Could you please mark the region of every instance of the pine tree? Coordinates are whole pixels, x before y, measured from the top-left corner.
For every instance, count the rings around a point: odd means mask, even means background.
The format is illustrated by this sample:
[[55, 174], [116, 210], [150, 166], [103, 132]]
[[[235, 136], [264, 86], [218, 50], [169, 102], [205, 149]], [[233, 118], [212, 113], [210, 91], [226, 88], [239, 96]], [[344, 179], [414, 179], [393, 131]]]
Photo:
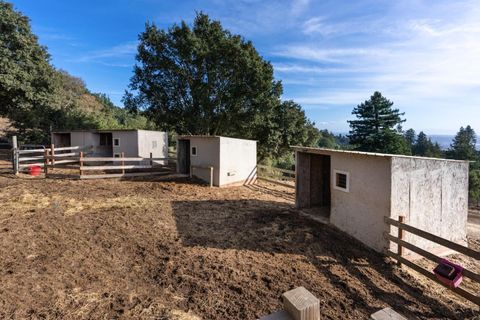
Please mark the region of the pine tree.
[[375, 92], [370, 99], [359, 105], [351, 113], [356, 116], [358, 120], [352, 120], [348, 121], [351, 129], [349, 133], [350, 144], [356, 145], [356, 149], [364, 151], [377, 152], [400, 153], [408, 153], [408, 147], [404, 138], [394, 128], [407, 120], [400, 118], [405, 114], [396, 109], [392, 108], [393, 103], [387, 99], [379, 92]]
[[413, 154], [418, 156], [433, 157], [442, 157], [442, 151], [440, 145], [437, 143], [434, 144], [428, 136], [422, 131], [418, 134], [415, 144], [413, 146]]
[[456, 135], [450, 148], [449, 153], [450, 157], [460, 160], [477, 160], [478, 156], [476, 149], [476, 135], [474, 130], [469, 125], [465, 128], [461, 127], [459, 131]]

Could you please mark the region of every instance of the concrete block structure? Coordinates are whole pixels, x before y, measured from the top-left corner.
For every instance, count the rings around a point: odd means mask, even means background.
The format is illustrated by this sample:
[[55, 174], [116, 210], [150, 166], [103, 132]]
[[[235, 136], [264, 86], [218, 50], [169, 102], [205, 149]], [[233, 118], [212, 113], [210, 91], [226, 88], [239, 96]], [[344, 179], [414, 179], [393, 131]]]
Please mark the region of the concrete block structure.
[[[399, 215], [405, 216], [405, 223], [452, 241], [462, 244], [466, 244], [466, 230], [468, 211], [468, 179], [469, 163], [464, 161], [349, 151], [316, 148], [294, 147], [296, 154], [296, 207], [301, 208], [318, 207], [320, 213], [328, 216], [331, 223], [370, 247], [380, 252], [386, 249], [390, 242], [384, 238], [384, 232], [396, 233], [396, 228], [385, 224], [384, 217], [398, 219]], [[442, 255], [441, 246], [407, 232], [405, 240], [423, 249]], [[392, 249], [396, 247], [391, 243]]]
[[51, 141], [56, 147], [79, 146], [93, 146], [93, 156], [115, 157], [119, 157], [123, 151], [125, 157], [138, 157], [149, 158], [151, 152], [153, 158], [168, 158], [168, 137], [167, 133], [158, 131], [129, 129], [121, 130], [83, 130], [61, 131], [52, 132], [51, 137]]
[[219, 187], [242, 185], [254, 183], [256, 179], [257, 151], [257, 142], [252, 140], [241, 139], [218, 136], [187, 135], [177, 137], [177, 173], [190, 174]]

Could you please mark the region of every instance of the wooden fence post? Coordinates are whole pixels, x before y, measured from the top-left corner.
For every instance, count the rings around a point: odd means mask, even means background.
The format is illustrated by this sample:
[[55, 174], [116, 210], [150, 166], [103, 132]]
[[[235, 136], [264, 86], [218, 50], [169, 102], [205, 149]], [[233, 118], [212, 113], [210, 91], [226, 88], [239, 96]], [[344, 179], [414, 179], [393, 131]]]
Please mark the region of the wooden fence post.
[[52, 170], [53, 170], [55, 163], [55, 158], [54, 160], [55, 155], [54, 144], [51, 144], [51, 151], [50, 149], [51, 158]]
[[121, 164], [123, 168], [122, 169], [122, 174], [125, 174], [125, 170], [124, 168], [125, 164], [124, 159], [124, 152], [121, 153], [121, 157], [122, 159]]
[[19, 169], [18, 149], [18, 145], [17, 136], [12, 136], [12, 160], [13, 170], [15, 175], [18, 175]]
[[150, 154], [150, 166], [153, 166], [153, 155], [151, 151]]
[[79, 175], [82, 176], [83, 174], [83, 158], [84, 154], [82, 150], [80, 153], [79, 164]]
[[[404, 233], [405, 233], [404, 229], [399, 226], [397, 235], [398, 239], [403, 240], [404, 240]], [[397, 252], [400, 257], [404, 256], [403, 255], [403, 246], [399, 244], [397, 244]], [[400, 215], [398, 218], [399, 223], [405, 223], [405, 216]], [[397, 261], [397, 265], [401, 267], [402, 265], [400, 261]]]
[[44, 154], [44, 170], [45, 178], [47, 178], [48, 174], [48, 168], [49, 158], [49, 154], [48, 149], [45, 149]]
[[213, 187], [213, 167], [210, 167], [210, 187]]

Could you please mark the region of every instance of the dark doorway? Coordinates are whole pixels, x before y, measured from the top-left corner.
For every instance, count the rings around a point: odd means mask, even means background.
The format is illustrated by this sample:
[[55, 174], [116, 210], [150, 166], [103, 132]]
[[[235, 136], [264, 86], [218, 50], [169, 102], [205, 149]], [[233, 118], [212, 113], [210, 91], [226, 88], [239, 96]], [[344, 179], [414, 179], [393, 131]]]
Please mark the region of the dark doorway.
[[322, 155], [317, 155], [311, 154], [310, 175], [310, 205], [313, 206], [330, 207], [330, 156]]
[[330, 215], [331, 193], [331, 183], [330, 179], [331, 163], [331, 157], [327, 155], [314, 154], [299, 152], [297, 154], [296, 198], [296, 204], [298, 208], [308, 208], [315, 207], [320, 214], [327, 217]]
[[56, 133], [55, 135], [55, 139], [56, 141], [54, 142], [56, 147], [67, 147], [71, 146], [71, 134], [69, 133]]
[[99, 133], [99, 145], [97, 148], [96, 152], [98, 155], [110, 157], [114, 156], [113, 152], [112, 139], [112, 133], [102, 132], [103, 133]]
[[190, 172], [190, 140], [178, 140], [177, 151], [178, 149], [178, 167], [179, 173], [185, 174], [189, 174]]

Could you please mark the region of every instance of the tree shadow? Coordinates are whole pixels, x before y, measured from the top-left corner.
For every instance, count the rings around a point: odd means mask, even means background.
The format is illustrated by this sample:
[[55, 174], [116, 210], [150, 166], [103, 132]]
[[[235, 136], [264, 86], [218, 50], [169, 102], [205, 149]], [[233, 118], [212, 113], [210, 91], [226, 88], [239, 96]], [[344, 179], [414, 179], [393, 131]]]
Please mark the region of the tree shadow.
[[[446, 305], [442, 302], [424, 295], [421, 287], [417, 287], [415, 281], [408, 283], [396, 273], [394, 265], [386, 261], [384, 256], [367, 247], [352, 237], [330, 225], [323, 224], [306, 217], [290, 203], [246, 199], [244, 200], [183, 201], [172, 201], [172, 209], [179, 237], [184, 246], [244, 250], [273, 254], [292, 254], [304, 256], [328, 281], [330, 286], [341, 292], [355, 310], [361, 310], [365, 315], [378, 311], [378, 301], [385, 306], [389, 306], [408, 317], [463, 319], [473, 315], [473, 313]], [[328, 294], [319, 290], [313, 294]]]

